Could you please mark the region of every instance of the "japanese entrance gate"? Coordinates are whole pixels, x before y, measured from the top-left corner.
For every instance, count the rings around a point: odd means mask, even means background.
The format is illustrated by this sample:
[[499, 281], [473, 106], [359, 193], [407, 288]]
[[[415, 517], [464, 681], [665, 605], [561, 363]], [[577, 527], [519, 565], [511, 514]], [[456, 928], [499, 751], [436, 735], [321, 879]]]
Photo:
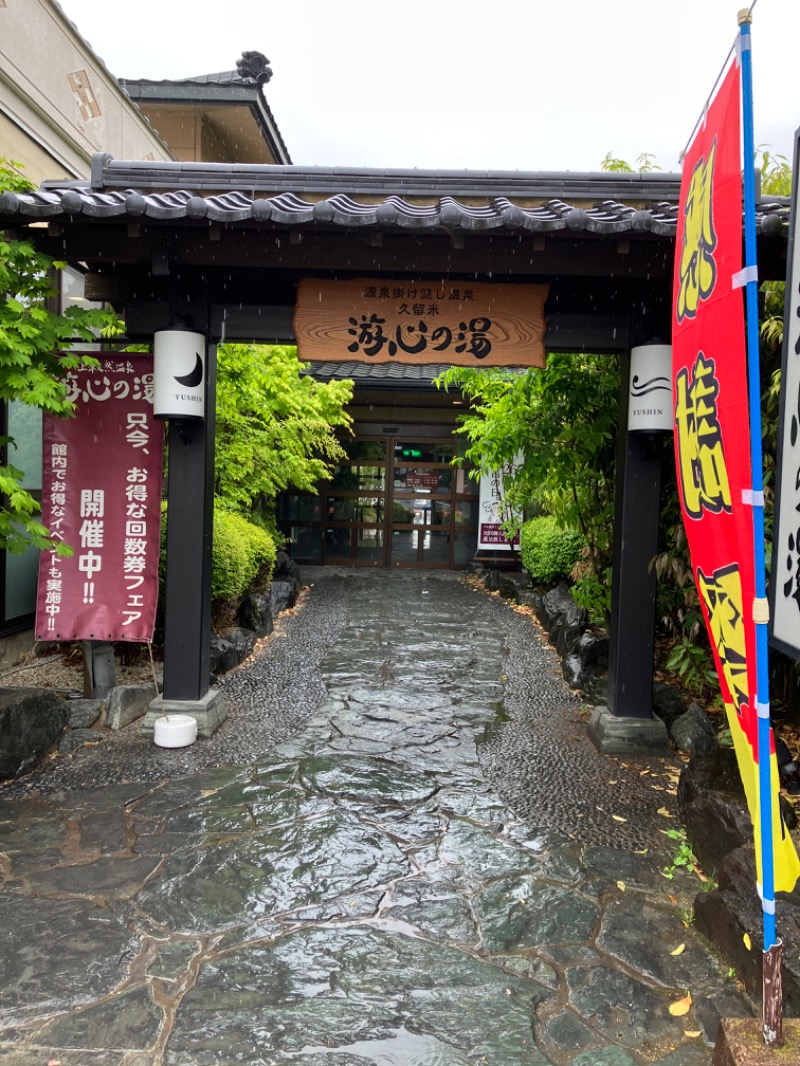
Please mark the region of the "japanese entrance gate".
[[[150, 343], [155, 332], [179, 322], [208, 338], [206, 419], [181, 423], [180, 432], [171, 432], [167, 561], [164, 700], [205, 713], [208, 691], [216, 343], [226, 341], [292, 343], [296, 294], [303, 279], [383, 278], [547, 286], [545, 349], [621, 354], [622, 372], [608, 706], [615, 719], [646, 722], [651, 716], [655, 580], [649, 565], [657, 547], [661, 450], [649, 435], [625, 432], [629, 349], [653, 339], [669, 340], [672, 263], [680, 177], [661, 174], [390, 171], [288, 166], [127, 162], [97, 155], [89, 182], [48, 183], [38, 192], [0, 195], [0, 224], [7, 228], [46, 224], [29, 232], [40, 248], [87, 269], [86, 296], [110, 302], [124, 316], [129, 340]], [[761, 279], [785, 277], [784, 203], [760, 206], [759, 258]]]

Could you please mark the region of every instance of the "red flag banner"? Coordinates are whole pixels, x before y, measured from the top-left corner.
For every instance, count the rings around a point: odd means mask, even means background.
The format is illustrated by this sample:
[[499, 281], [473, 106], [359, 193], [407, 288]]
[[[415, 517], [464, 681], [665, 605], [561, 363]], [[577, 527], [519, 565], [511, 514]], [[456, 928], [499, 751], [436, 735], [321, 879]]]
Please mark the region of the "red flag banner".
[[[740, 68], [732, 63], [684, 160], [675, 254], [673, 328], [674, 441], [678, 483], [693, 569], [756, 836], [756, 853], [760, 871], [755, 627], [752, 617], [755, 583], [753, 516], [747, 497], [752, 485], [750, 455], [744, 309], [741, 287], [743, 194], [741, 168]], [[777, 765], [773, 752], [773, 836], [776, 890], [792, 890], [800, 868], [794, 847], [779, 815]]]
[[157, 605], [163, 439], [162, 424], [153, 419], [153, 356], [100, 354], [98, 369], [82, 368], [68, 373], [68, 396], [77, 405], [74, 418], [44, 417], [42, 519], [55, 539], [73, 548], [72, 557], [59, 556], [55, 551], [42, 553], [40, 560], [35, 637], [42, 640], [151, 641]]

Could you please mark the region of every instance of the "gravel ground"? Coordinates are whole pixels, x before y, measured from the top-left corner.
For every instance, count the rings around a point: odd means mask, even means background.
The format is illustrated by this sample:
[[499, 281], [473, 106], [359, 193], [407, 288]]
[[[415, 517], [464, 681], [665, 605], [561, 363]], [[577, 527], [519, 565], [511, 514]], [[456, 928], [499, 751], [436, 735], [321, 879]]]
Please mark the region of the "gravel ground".
[[[79, 644], [40, 655], [32, 654], [21, 663], [0, 674], [0, 687], [7, 688], [31, 687], [51, 688], [75, 698], [83, 696], [83, 663]], [[118, 685], [153, 683], [153, 667], [143, 654], [142, 661], [130, 667], [116, 662], [116, 680]], [[154, 664], [157, 680], [160, 685], [164, 666], [157, 660]]]
[[[225, 765], [245, 764], [297, 733], [324, 696], [319, 664], [344, 621], [344, 589], [324, 582], [313, 590], [314, 610], [303, 610], [308, 590], [303, 592], [296, 608], [279, 616], [274, 633], [260, 642], [256, 652], [258, 670], [238, 669], [222, 678], [219, 687], [228, 698], [228, 720], [214, 736], [188, 748], [166, 749], [156, 747], [150, 738], [141, 735], [138, 721], [118, 731], [104, 732], [100, 744], [79, 748], [70, 756], [52, 756], [33, 772], [16, 781], [0, 784], [0, 796], [9, 797], [37, 792], [45, 795], [68, 789], [96, 787], [134, 781], [153, 781]], [[67, 660], [50, 657], [39, 665], [4, 675], [1, 682], [7, 687], [48, 687], [82, 693], [82, 664], [73, 665]], [[149, 663], [135, 668], [117, 669], [117, 683], [141, 683], [153, 681]]]

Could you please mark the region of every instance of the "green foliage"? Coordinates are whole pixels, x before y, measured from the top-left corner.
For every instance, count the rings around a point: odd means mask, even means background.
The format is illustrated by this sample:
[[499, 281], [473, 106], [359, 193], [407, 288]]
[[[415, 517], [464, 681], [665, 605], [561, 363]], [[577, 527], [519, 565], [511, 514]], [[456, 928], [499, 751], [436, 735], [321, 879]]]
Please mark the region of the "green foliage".
[[214, 513], [214, 545], [212, 565], [212, 600], [238, 603], [247, 591], [264, 587], [268, 584], [274, 567], [276, 551], [274, 542], [267, 531], [249, 522], [241, 516], [217, 506]]
[[636, 158], [639, 165], [635, 168], [623, 159], [614, 157], [609, 150], [601, 163], [601, 170], [608, 172], [646, 173], [663, 169], [654, 162], [654, 155], [651, 153], [642, 153]]
[[714, 661], [702, 613], [689, 554], [686, 534], [681, 514], [673, 464], [672, 474], [665, 487], [661, 527], [662, 548], [653, 563], [657, 581], [657, 625], [666, 639], [662, 645], [661, 666], [681, 684], [692, 697], [704, 702], [713, 702], [720, 691]]
[[556, 519], [548, 514], [532, 519], [522, 526], [520, 541], [520, 553], [524, 565], [534, 582], [544, 584], [548, 584], [560, 577], [567, 577], [580, 557], [584, 546], [583, 538], [576, 531], [559, 528]]
[[278, 493], [290, 487], [311, 492], [319, 480], [330, 478], [333, 465], [345, 454], [335, 434], [336, 427], [347, 429], [352, 421], [344, 409], [352, 395], [352, 382], [338, 380], [323, 385], [300, 373], [303, 365], [298, 362], [296, 348], [285, 346], [264, 346], [231, 344], [219, 347], [216, 452], [216, 494], [228, 508], [247, 514], [256, 509], [270, 508]]
[[392, 521], [395, 523], [413, 523], [414, 517], [414, 512], [413, 508], [408, 508], [404, 506], [402, 502], [394, 501], [393, 506]]
[[[268, 587], [275, 566], [276, 546], [273, 537], [262, 527], [217, 504], [214, 509], [214, 530], [212, 564], [212, 621], [228, 621], [244, 595], [251, 591], [259, 591]], [[159, 616], [163, 615], [163, 597], [166, 565], [167, 502], [162, 500], [162, 512], [159, 567]]]
[[[95, 341], [97, 332], [110, 337], [120, 331], [120, 324], [115, 315], [96, 309], [70, 308], [61, 315], [51, 311], [46, 302], [58, 292], [54, 280], [58, 271], [65, 265], [38, 251], [31, 241], [12, 238], [0, 231], [0, 401], [17, 401], [55, 414], [68, 416], [75, 408], [67, 399], [64, 377], [66, 371], [85, 365], [97, 366], [96, 359], [69, 351], [76, 341]], [[41, 549], [69, 553], [57, 542], [51, 542], [47, 530], [36, 517], [40, 509], [38, 502], [21, 486], [25, 474], [7, 461], [0, 468], [0, 490], [4, 494], [0, 510], [0, 546], [19, 553], [30, 543]], [[0, 158], [0, 191], [23, 191], [32, 187], [13, 165]], [[9, 438], [0, 438], [5, 453], [15, 443]]]
[[792, 171], [790, 161], [784, 155], [773, 155], [768, 145], [760, 145], [756, 152], [756, 167], [760, 174], [761, 192], [763, 196], [790, 196], [792, 188]]
[[608, 624], [611, 608], [611, 596], [612, 582], [611, 569], [609, 566], [600, 576], [590, 569], [582, 573], [573, 584], [571, 594], [578, 606], [586, 610], [589, 623], [594, 626], [603, 626]]
[[[767, 281], [761, 287], [764, 303], [764, 309], [759, 331], [763, 348], [768, 352], [779, 353], [782, 347], [783, 335], [783, 319], [785, 283], [781, 281]], [[784, 197], [790, 196], [792, 187], [792, 172], [790, 162], [782, 155], [771, 155], [768, 146], [760, 146], [756, 155], [756, 166], [760, 173], [761, 193], [762, 199], [779, 196]]]
[[702, 701], [712, 702], [718, 690], [719, 683], [710, 648], [705, 640], [697, 642], [685, 633], [681, 633], [673, 647], [666, 664], [666, 669], [676, 674], [690, 695]]
[[579, 531], [587, 550], [586, 566], [601, 575], [610, 564], [613, 529], [613, 494], [620, 366], [616, 357], [581, 354], [549, 353], [546, 369], [517, 372], [451, 367], [436, 381], [440, 388], [458, 387], [471, 403], [471, 412], [461, 417], [458, 431], [468, 439], [465, 457], [483, 472], [500, 469], [520, 456], [523, 460], [513, 477], [506, 479], [506, 506], [523, 514], [536, 508], [554, 516], [564, 528]]
[[669, 865], [663, 868], [662, 873], [666, 878], [672, 880], [677, 869], [682, 868], [691, 871], [696, 865], [697, 861], [684, 829], [680, 828], [665, 831], [665, 835], [676, 842], [675, 852]]

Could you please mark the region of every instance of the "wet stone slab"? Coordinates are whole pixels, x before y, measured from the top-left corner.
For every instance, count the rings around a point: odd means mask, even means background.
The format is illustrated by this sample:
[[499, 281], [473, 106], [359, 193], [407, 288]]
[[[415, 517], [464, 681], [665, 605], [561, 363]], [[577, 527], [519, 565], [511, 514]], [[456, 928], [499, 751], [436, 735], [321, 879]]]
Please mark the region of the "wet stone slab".
[[580, 1054], [572, 1060], [572, 1066], [636, 1066], [636, 1060], [627, 1052], [623, 1049], [618, 1047], [607, 1047]]
[[585, 898], [574, 889], [550, 885], [531, 876], [515, 878], [508, 878], [491, 884], [475, 898], [474, 905], [480, 924], [485, 945], [489, 950], [505, 952], [522, 949], [534, 949], [549, 944], [584, 943], [591, 939], [601, 911], [596, 903]]
[[69, 828], [67, 820], [62, 811], [54, 804], [44, 801], [28, 801], [19, 804], [15, 803], [3, 804], [0, 810], [0, 848], [4, 853], [13, 854], [23, 851], [29, 854], [36, 851], [51, 851], [65, 845], [69, 838]]
[[128, 1054], [117, 1051], [93, 1051], [55, 1048], [51, 1045], [37, 1045], [21, 1048], [17, 1042], [9, 1046], [0, 1040], [0, 1066], [42, 1066], [57, 1057], [60, 1066], [158, 1066], [154, 1056], [147, 1053], [136, 1053]]
[[111, 999], [82, 1011], [54, 1021], [45, 1026], [37, 1035], [37, 1040], [46, 1045], [79, 1049], [90, 1049], [105, 1045], [113, 1048], [134, 1050], [148, 1048], [155, 1042], [164, 1022], [164, 1011], [154, 1003], [151, 987], [140, 986], [123, 992]]
[[438, 849], [438, 861], [445, 866], [460, 869], [466, 877], [483, 881], [529, 870], [532, 865], [538, 865], [538, 858], [524, 848], [505, 841], [498, 835], [480, 826], [458, 819], [453, 819], [449, 823]]
[[566, 973], [570, 1004], [585, 1022], [607, 1039], [632, 1051], [643, 1052], [650, 1057], [661, 1047], [670, 1045], [676, 1033], [675, 1021], [664, 1008], [664, 1001], [645, 983], [632, 978], [625, 973], [607, 966], [569, 968]]
[[607, 883], [605, 887], [609, 887], [621, 880], [629, 891], [640, 891], [663, 895], [670, 887], [661, 870], [650, 856], [634, 854], [617, 847], [599, 846], [591, 846], [583, 849], [582, 859], [587, 871], [602, 881]]
[[432, 843], [438, 842], [442, 833], [442, 816], [438, 809], [427, 810], [427, 803], [424, 807], [398, 808], [393, 806], [377, 805], [372, 806], [345, 799], [338, 801], [338, 806], [343, 809], [350, 809], [392, 838], [404, 852]]
[[391, 801], [399, 805], [423, 802], [437, 792], [438, 783], [429, 777], [413, 775], [389, 762], [377, 762], [372, 760], [336, 757], [331, 756], [304, 760], [300, 766], [300, 780], [307, 789], [325, 794], [354, 797], [366, 802]]
[[280, 915], [292, 909], [333, 900], [345, 894], [379, 886], [410, 873], [409, 863], [391, 839], [368, 829], [346, 811], [334, 811], [320, 819], [302, 820], [239, 840], [205, 847], [189, 854], [168, 859], [159, 873], [138, 896], [137, 904], [152, 919], [178, 931], [203, 932]]
[[[537, 1061], [531, 1033], [531, 1013], [537, 1001], [552, 994], [547, 989], [481, 963], [466, 954], [424, 942], [361, 929], [329, 932], [306, 931], [287, 937], [271, 948], [259, 948], [225, 957], [207, 969], [185, 1000], [181, 1019], [168, 1045], [167, 1061], [175, 1064], [193, 1061], [199, 1066], [224, 1061], [219, 1057], [225, 1044], [239, 1036], [240, 1043], [227, 1046], [233, 1062], [236, 1052], [249, 1062], [272, 1053], [274, 1061], [315, 1048], [339, 1052], [396, 1038], [403, 1028], [442, 1044], [446, 1053], [469, 1053], [485, 1043], [501, 1011], [508, 1058], [494, 1060], [512, 1064]], [[242, 1041], [245, 1017], [252, 1037]], [[231, 1032], [231, 1016], [239, 1018]]]
[[480, 940], [478, 927], [468, 900], [458, 893], [453, 885], [433, 884], [426, 878], [410, 878], [400, 883], [386, 902], [383, 913], [400, 920], [436, 941], [443, 943], [478, 946]]
[[[604, 1042], [600, 1035], [591, 1029], [572, 1010], [560, 1010], [534, 1026], [534, 1032], [538, 1042], [555, 1052], [559, 1058], [572, 1058], [578, 1051], [593, 1056], [586, 1060], [594, 1065], [596, 1061], [595, 1056]], [[585, 1051], [591, 1049], [590, 1053]]]
[[49, 1010], [82, 1003], [111, 992], [126, 975], [128, 962], [138, 952], [138, 938], [114, 914], [87, 901], [35, 899], [6, 893], [0, 897], [0, 924], [3, 930], [3, 949], [0, 953], [0, 1026], [4, 1027]]
[[[651, 981], [670, 988], [692, 988], [699, 991], [710, 982], [721, 983], [724, 979], [716, 958], [698, 936], [687, 942], [687, 930], [673, 905], [638, 898], [626, 892], [606, 909], [598, 942], [599, 947]], [[681, 944], [686, 944], [686, 949], [676, 956], [671, 953]]]
[[126, 818], [124, 810], [113, 810], [85, 816], [80, 823], [80, 847], [85, 851], [92, 851], [102, 854], [114, 854], [124, 849], [126, 844]]
[[105, 858], [76, 865], [63, 865], [47, 870], [40, 870], [30, 890], [38, 895], [69, 896], [92, 898], [100, 900], [115, 899], [130, 899], [136, 896], [158, 868], [160, 861], [157, 856], [137, 856], [139, 857]]
[[[289, 640], [274, 642], [226, 682], [234, 712], [219, 733], [185, 753], [186, 775], [109, 783], [0, 803], [0, 921], [7, 935], [0, 961], [0, 1066], [159, 1066], [281, 1066], [646, 1066], [709, 1066], [719, 1012], [748, 1009], [666, 896], [660, 858], [614, 847], [619, 786], [600, 803], [596, 794], [613, 771], [583, 744], [586, 729], [529, 621], [457, 580], [424, 574], [358, 575], [324, 582], [286, 625], [304, 641], [290, 675], [308, 673], [307, 706], [282, 706]], [[294, 722], [261, 748], [238, 741], [243, 758], [223, 760], [227, 736], [249, 727], [260, 729], [276, 712]], [[502, 768], [484, 757], [508, 724], [526, 715], [534, 726], [503, 751]], [[672, 1018], [668, 1004], [691, 986], [695, 1002], [688, 1019]], [[626, 813], [649, 799], [636, 771]], [[192, 759], [219, 750], [219, 764], [192, 769]], [[304, 635], [315, 626], [314, 603], [324, 615], [312, 641]], [[596, 834], [582, 840], [583, 820]]]
[[656, 1060], [653, 1066], [707, 1066], [709, 1059], [708, 1051], [698, 1040], [693, 1043], [677, 1049]]

